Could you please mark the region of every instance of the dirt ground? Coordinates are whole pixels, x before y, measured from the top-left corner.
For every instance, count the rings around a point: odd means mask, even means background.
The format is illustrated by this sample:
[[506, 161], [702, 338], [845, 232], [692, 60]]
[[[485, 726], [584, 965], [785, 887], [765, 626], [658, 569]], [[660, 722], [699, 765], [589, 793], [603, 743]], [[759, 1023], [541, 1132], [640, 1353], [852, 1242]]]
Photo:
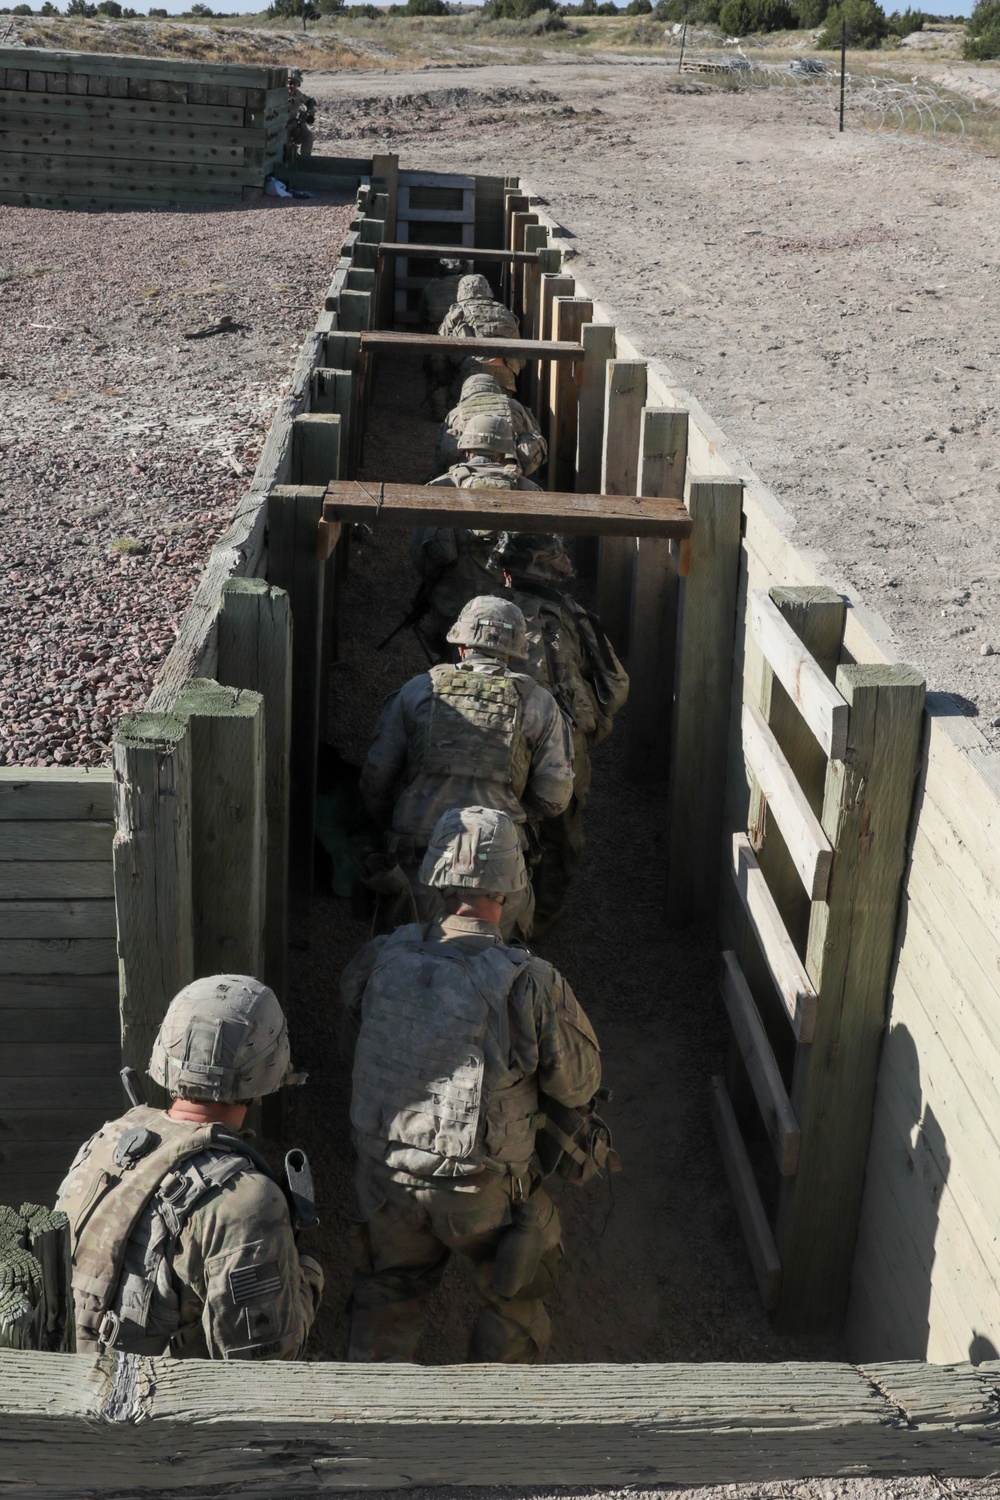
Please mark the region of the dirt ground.
[[[926, 672], [929, 686], [967, 699], [988, 739], [1000, 732], [1000, 532], [997, 299], [1000, 286], [1000, 158], [928, 136], [870, 134], [855, 120], [838, 136], [829, 89], [723, 91], [652, 60], [598, 66], [547, 60], [539, 66], [458, 68], [441, 73], [312, 75], [306, 85], [322, 102], [319, 149], [347, 154], [395, 148], [404, 167], [519, 173], [540, 192], [572, 235], [570, 267], [648, 354], [663, 357], [680, 385], [692, 390], [797, 520], [797, 538], [827, 553], [832, 580], [850, 585], [886, 618], [898, 637], [900, 655]], [[952, 67], [951, 80], [968, 71], [978, 87], [998, 69]]]

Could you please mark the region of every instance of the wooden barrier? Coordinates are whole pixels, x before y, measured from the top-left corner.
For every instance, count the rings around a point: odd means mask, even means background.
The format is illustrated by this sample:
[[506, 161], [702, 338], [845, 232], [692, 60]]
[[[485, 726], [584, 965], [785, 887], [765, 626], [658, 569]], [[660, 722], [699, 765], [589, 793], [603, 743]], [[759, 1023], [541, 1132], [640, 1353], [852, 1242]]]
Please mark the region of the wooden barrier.
[[[601, 474], [601, 492], [608, 495], [633, 494], [638, 486], [638, 454], [642, 410], [646, 403], [646, 369], [644, 361], [607, 361], [604, 421], [604, 443]], [[597, 604], [602, 623], [620, 656], [627, 657], [631, 606], [632, 546], [624, 540], [601, 538], [598, 551]]]

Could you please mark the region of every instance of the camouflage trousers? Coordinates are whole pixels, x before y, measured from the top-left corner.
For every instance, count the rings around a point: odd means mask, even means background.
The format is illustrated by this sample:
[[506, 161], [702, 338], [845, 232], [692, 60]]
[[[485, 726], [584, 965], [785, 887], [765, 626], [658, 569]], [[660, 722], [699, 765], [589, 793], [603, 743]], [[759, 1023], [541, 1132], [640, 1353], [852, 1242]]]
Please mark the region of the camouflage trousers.
[[544, 937], [562, 911], [568, 887], [580, 868], [585, 847], [583, 809], [589, 794], [591, 779], [591, 765], [589, 749], [585, 737], [574, 731], [574, 793], [566, 810], [559, 817], [540, 819], [538, 827], [539, 859], [532, 873], [535, 901], [533, 933], [536, 938]]
[[414, 1179], [400, 1180], [373, 1162], [359, 1161], [354, 1170], [360, 1221], [359, 1248], [349, 1308], [348, 1361], [412, 1362], [425, 1322], [426, 1300], [439, 1285], [451, 1253], [458, 1254], [473, 1272], [481, 1304], [470, 1338], [468, 1358], [475, 1362], [538, 1363], [544, 1358], [550, 1340], [551, 1324], [542, 1299], [554, 1289], [562, 1253], [559, 1215], [545, 1194], [537, 1190], [532, 1200], [552, 1207], [551, 1216], [543, 1232], [543, 1251], [534, 1279], [511, 1299], [500, 1296], [492, 1287], [497, 1245], [511, 1221], [510, 1178], [491, 1176], [479, 1189], [443, 1184], [414, 1186]]

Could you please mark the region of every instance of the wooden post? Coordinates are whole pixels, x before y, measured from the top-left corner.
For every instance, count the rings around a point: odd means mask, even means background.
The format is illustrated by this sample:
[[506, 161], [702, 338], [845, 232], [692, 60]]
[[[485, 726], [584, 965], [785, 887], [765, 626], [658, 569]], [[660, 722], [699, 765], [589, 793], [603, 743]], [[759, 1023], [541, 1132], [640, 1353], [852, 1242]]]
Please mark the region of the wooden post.
[[[512, 250], [519, 252], [524, 250], [526, 229], [530, 226], [538, 224], [538, 214], [526, 211], [513, 213], [511, 222]], [[523, 316], [524, 304], [523, 298], [524, 286], [524, 264], [516, 263], [511, 266], [511, 308], [519, 318]]]
[[[374, 153], [372, 161], [372, 177], [382, 177], [386, 184], [386, 204], [384, 222], [384, 238], [395, 242], [397, 230], [397, 217], [399, 162], [398, 155], [393, 153]], [[373, 310], [375, 326], [391, 327], [393, 323], [393, 311], [395, 304], [395, 281], [396, 265], [395, 256], [379, 263], [377, 293]]]
[[[628, 777], [635, 782], [664, 781], [668, 778], [676, 653], [679, 579], [669, 540], [652, 537], [637, 537], [632, 550], [632, 612], [630, 628], [630, 686], [627, 722], [626, 763]], [[645, 407], [641, 414], [637, 494], [683, 499], [686, 469], [688, 413], [681, 409]]]
[[879, 1051], [886, 1015], [888, 982], [895, 948], [897, 915], [923, 715], [924, 681], [915, 669], [901, 665], [844, 665], [837, 668], [836, 687], [850, 707], [846, 758], [828, 763], [822, 811], [822, 824], [835, 852], [826, 902], [813, 902], [805, 966], [819, 993], [813, 1045], [797, 1049], [791, 1103], [802, 1129], [797, 1176], [782, 1183], [776, 1234], [783, 1270], [778, 1322], [781, 1329], [840, 1330], [845, 1315], [869, 1141]]
[[[515, 214], [527, 212], [529, 208], [529, 197], [518, 191], [504, 191], [504, 248], [513, 250], [513, 220]], [[501, 267], [501, 287], [504, 300], [511, 305], [512, 267], [508, 262]]]
[[323, 640], [327, 563], [317, 557], [317, 538], [325, 491], [320, 487], [287, 487], [275, 487], [268, 498], [268, 580], [289, 593], [293, 620], [292, 677], [292, 730], [290, 768], [290, 885], [295, 892], [308, 899], [312, 892], [317, 752], [321, 727], [326, 711], [323, 680]]
[[[575, 481], [579, 394], [582, 376], [582, 361], [551, 361], [548, 398], [549, 416], [549, 447], [547, 477], [548, 488], [560, 491], [574, 490]], [[583, 325], [593, 314], [593, 304], [589, 299], [556, 297], [553, 302], [553, 338], [579, 344]]]
[[210, 679], [191, 679], [180, 692], [173, 708], [177, 717], [187, 720], [191, 745], [192, 894], [195, 977], [226, 971], [259, 976], [263, 968], [266, 836], [264, 797], [264, 707], [260, 693], [226, 687]]
[[[558, 297], [572, 298], [575, 292], [575, 280], [571, 276], [544, 274], [541, 278], [539, 293], [539, 338], [548, 339], [552, 337], [554, 299]], [[552, 361], [546, 360], [535, 360], [530, 367], [533, 373], [533, 396], [532, 405], [544, 434], [548, 437], [550, 424], [549, 419], [548, 394]]]
[[[636, 494], [641, 417], [646, 398], [646, 361], [608, 360], [604, 413], [604, 441], [601, 472], [601, 492], [607, 494]], [[602, 537], [599, 544], [597, 602], [602, 623], [618, 653], [625, 657], [628, 649], [628, 630], [631, 612], [631, 574], [634, 543], [632, 538]]]
[[[535, 326], [537, 310], [537, 295], [540, 276], [539, 263], [537, 259], [533, 264], [526, 264], [522, 267], [521, 288], [522, 302], [521, 329], [523, 337], [530, 337]], [[524, 243], [525, 251], [537, 253], [543, 251], [547, 253], [548, 231], [544, 225], [528, 225], [525, 230]]]
[[292, 473], [295, 483], [303, 485], [324, 485], [340, 477], [341, 429], [342, 420], [339, 414], [326, 412], [320, 413], [309, 412], [296, 416], [293, 420], [293, 440]]
[[371, 315], [372, 293], [368, 291], [350, 290], [346, 288], [340, 292], [338, 302], [338, 327], [346, 331], [358, 331], [371, 328]]
[[688, 479], [687, 502], [693, 523], [687, 576], [683, 577], [669, 800], [670, 812], [667, 918], [674, 925], [715, 917], [722, 856], [723, 803], [734, 652], [742, 506], [742, 481], [727, 476]]
[[263, 977], [284, 1003], [287, 995], [289, 781], [289, 763], [291, 744], [292, 626], [289, 595], [282, 589], [268, 586], [264, 579], [230, 579], [223, 587], [223, 606], [219, 619], [218, 678], [226, 686], [254, 689], [263, 696], [265, 712], [265, 796], [267, 843]]
[[[195, 977], [192, 902], [192, 762], [187, 727], [182, 718], [163, 713], [139, 713], [122, 719], [113, 742], [115, 823], [113, 854], [120, 974], [122, 1061], [145, 1075], [155, 1034], [172, 996]], [[156, 1089], [156, 1102], [165, 1103], [166, 1095]]]
[[[607, 375], [607, 362], [615, 356], [615, 330], [613, 326], [602, 324], [584, 324], [581, 330], [581, 341], [585, 349], [580, 390], [578, 420], [578, 446], [574, 487], [577, 492], [587, 493], [598, 492], [601, 484]], [[597, 538], [578, 537], [575, 558], [577, 570], [581, 575], [590, 578], [596, 575], [598, 552]]]

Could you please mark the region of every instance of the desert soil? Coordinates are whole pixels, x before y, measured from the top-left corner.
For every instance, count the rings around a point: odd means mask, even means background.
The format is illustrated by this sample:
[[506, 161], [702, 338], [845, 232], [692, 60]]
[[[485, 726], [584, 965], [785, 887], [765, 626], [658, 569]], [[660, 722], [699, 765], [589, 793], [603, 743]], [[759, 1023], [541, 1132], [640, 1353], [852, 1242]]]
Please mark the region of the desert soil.
[[[897, 636], [899, 656], [926, 671], [929, 686], [964, 698], [994, 744], [1000, 729], [999, 407], [1000, 159], [931, 137], [871, 134], [856, 120], [838, 136], [831, 89], [721, 91], [655, 63], [560, 64], [551, 54], [536, 66], [458, 68], [442, 73], [311, 75], [306, 86], [322, 100], [320, 149], [346, 153], [398, 149], [403, 167], [519, 173], [534, 186], [572, 236], [570, 268], [648, 354], [664, 358], [679, 384], [694, 393], [797, 520], [797, 540], [827, 553], [831, 581], [849, 585], [884, 615]], [[986, 80], [998, 70], [956, 66], [948, 74]]]

